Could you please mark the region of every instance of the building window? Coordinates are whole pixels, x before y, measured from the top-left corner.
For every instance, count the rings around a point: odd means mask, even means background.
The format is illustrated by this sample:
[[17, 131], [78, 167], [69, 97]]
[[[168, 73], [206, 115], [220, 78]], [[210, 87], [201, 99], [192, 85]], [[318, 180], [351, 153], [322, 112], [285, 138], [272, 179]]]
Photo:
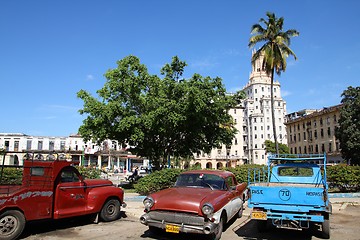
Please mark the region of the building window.
[[5, 150], [8, 151], [9, 151], [10, 141], [5, 141]]
[[26, 150], [31, 150], [32, 140], [27, 140]]
[[60, 141], [60, 150], [64, 151], [65, 149], [65, 141]]
[[317, 139], [317, 130], [314, 130], [314, 138]]
[[43, 148], [43, 141], [38, 141], [38, 150], [42, 150]]
[[330, 141], [329, 146], [329, 152], [332, 152], [332, 143]]
[[331, 137], [331, 130], [329, 126], [327, 132], [329, 137], [330, 135]]
[[323, 143], [321, 146], [321, 152], [324, 153], [325, 151], [325, 145]]
[[237, 138], [235, 138], [234, 143], [236, 146], [238, 143], [238, 142]]
[[303, 139], [306, 140], [306, 132], [303, 132]]
[[19, 141], [15, 141], [14, 144], [14, 151], [19, 151]]
[[51, 151], [55, 150], [54, 149], [55, 144], [54, 141], [50, 141], [49, 144], [49, 150]]
[[318, 144], [316, 144], [315, 147], [315, 153], [318, 153], [319, 149], [318, 148]]
[[321, 127], [320, 134], [322, 139], [324, 136], [324, 131]]
[[307, 149], [305, 145], [304, 148], [304, 154], [307, 154]]
[[330, 117], [327, 117], [326, 122], [328, 126], [330, 123]]

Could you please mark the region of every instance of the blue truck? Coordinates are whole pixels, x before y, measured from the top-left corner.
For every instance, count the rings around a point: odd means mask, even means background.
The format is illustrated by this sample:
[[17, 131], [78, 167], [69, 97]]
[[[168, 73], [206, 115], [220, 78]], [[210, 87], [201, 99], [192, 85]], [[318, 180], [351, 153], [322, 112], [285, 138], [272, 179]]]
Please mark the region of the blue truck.
[[248, 176], [249, 195], [248, 202], [248, 207], [252, 208], [251, 219], [257, 222], [258, 231], [264, 231], [272, 226], [278, 228], [298, 229], [296, 230], [308, 229], [316, 231], [321, 237], [326, 239], [330, 238], [330, 217], [332, 210], [328, 195], [328, 186], [326, 178], [326, 154], [298, 155], [286, 154], [288, 155], [279, 154], [281, 155], [269, 155], [267, 167], [253, 169], [249, 169]]

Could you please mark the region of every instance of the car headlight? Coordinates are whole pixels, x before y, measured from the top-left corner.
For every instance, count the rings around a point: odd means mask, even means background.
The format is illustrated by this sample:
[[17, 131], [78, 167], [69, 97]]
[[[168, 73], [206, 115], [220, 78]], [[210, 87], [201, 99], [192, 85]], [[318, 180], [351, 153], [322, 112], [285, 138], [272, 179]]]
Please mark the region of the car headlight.
[[213, 205], [209, 203], [205, 203], [202, 207], [202, 212], [203, 214], [208, 216], [212, 214], [213, 214], [214, 210], [213, 206], [211, 206]]
[[150, 208], [154, 205], [154, 201], [152, 197], [146, 197], [143, 201], [144, 206], [146, 210], [150, 210]]

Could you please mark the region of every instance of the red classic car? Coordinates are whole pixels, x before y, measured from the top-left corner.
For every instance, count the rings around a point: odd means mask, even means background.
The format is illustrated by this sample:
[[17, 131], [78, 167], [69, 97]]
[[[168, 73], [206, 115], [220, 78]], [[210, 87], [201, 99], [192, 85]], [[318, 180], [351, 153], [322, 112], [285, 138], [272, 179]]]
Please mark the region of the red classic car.
[[151, 194], [144, 199], [145, 214], [140, 217], [140, 222], [148, 226], [150, 231], [156, 232], [163, 228], [167, 232], [177, 233], [181, 232], [188, 233], [196, 233], [208, 235], [210, 239], [220, 239], [223, 230], [223, 226], [231, 219], [236, 216], [241, 218], [243, 210], [243, 204], [246, 199], [247, 183], [238, 184], [233, 173], [227, 171], [213, 170], [195, 170], [185, 172], [179, 175], [174, 187]]

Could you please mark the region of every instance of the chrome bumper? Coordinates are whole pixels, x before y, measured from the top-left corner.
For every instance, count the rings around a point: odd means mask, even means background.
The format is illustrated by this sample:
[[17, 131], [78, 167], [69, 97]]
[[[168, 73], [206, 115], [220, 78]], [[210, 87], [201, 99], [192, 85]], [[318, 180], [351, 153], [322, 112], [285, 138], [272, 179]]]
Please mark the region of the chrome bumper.
[[173, 222], [167, 222], [164, 220], [160, 220], [152, 219], [150, 215], [147, 212], [140, 217], [140, 222], [145, 225], [150, 226], [156, 227], [161, 229], [165, 229], [167, 224], [169, 224], [180, 227], [179, 231], [185, 233], [191, 233], [206, 234], [210, 234], [214, 233], [216, 228], [219, 225], [211, 222], [204, 222], [204, 224], [200, 226], [201, 225], [194, 225], [181, 223]]

